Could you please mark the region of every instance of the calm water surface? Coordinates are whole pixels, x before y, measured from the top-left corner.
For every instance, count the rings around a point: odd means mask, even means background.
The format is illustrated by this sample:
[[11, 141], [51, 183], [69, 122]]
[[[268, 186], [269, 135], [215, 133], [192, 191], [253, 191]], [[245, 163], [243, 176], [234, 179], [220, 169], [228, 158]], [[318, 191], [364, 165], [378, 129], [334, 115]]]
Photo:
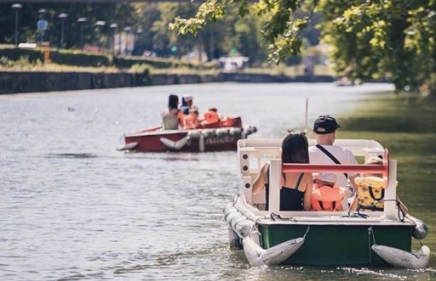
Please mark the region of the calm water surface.
[[[358, 87], [338, 88], [330, 84], [203, 84], [157, 87], [0, 96], [0, 280], [16, 281], [29, 280], [312, 280], [428, 280], [436, 277], [434, 257], [429, 269], [420, 271], [400, 270], [372, 270], [357, 268], [250, 267], [241, 251], [230, 251], [228, 247], [227, 227], [222, 215], [222, 208], [231, 201], [238, 188], [238, 172], [236, 152], [189, 154], [163, 153], [159, 154], [124, 153], [116, 150], [121, 144], [123, 134], [160, 124], [159, 112], [165, 108], [168, 94], [193, 94], [201, 112], [214, 105], [222, 114], [241, 115], [244, 123], [257, 126], [258, 132], [252, 138], [281, 137], [287, 129], [304, 128], [305, 97], [309, 97], [309, 124], [320, 114], [346, 115], [356, 109], [356, 101], [368, 98], [374, 92], [393, 89], [391, 85], [377, 84]], [[430, 231], [429, 241], [435, 241], [434, 234]], [[428, 245], [436, 250], [436, 243]]]

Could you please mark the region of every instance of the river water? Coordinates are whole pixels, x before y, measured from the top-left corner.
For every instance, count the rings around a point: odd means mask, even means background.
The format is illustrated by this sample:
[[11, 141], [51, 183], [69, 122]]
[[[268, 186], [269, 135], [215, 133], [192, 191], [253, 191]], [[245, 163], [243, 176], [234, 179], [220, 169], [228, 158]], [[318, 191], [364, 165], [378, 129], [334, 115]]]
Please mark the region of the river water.
[[265, 267], [250, 267], [241, 251], [231, 251], [228, 246], [227, 227], [222, 215], [222, 208], [233, 199], [239, 184], [236, 152], [176, 154], [172, 153], [152, 154], [119, 152], [115, 149], [121, 146], [122, 134], [158, 125], [169, 94], [191, 94], [202, 112], [213, 105], [226, 115], [241, 115], [244, 123], [255, 125], [259, 130], [252, 138], [281, 137], [287, 129], [304, 128], [305, 99], [309, 97], [309, 125], [320, 114], [339, 115], [354, 112], [357, 101], [371, 97], [371, 93], [393, 89], [392, 85], [380, 84], [338, 88], [330, 84], [199, 84], [156, 87], [11, 95], [0, 96], [0, 279], [9, 281], [36, 280], [322, 280], [428, 280], [435, 277], [433, 260], [429, 269], [416, 271], [404, 270], [374, 270], [357, 268]]

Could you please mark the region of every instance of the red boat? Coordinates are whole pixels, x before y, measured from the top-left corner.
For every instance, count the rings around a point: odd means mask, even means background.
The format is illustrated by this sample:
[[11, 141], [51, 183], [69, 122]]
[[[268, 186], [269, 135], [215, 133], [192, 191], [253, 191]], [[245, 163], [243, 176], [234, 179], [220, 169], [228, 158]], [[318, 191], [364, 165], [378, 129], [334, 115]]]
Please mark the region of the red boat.
[[125, 135], [124, 140], [125, 145], [119, 149], [121, 150], [147, 152], [165, 152], [169, 151], [186, 152], [203, 152], [222, 151], [237, 150], [237, 140], [246, 138], [257, 131], [256, 127], [252, 126], [243, 127], [241, 117], [228, 117], [222, 119], [218, 122], [204, 125], [198, 128], [193, 129], [175, 130], [164, 130], [160, 127], [156, 127]]

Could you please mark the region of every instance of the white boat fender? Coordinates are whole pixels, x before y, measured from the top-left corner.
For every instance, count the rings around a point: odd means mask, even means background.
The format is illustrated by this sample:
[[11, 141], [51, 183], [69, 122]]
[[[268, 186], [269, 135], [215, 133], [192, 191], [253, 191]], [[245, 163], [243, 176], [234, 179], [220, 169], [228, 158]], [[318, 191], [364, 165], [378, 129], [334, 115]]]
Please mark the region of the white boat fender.
[[139, 143], [140, 142], [132, 142], [127, 144], [126, 144], [122, 147], [117, 150], [123, 151], [125, 151], [134, 150], [136, 148]]
[[234, 250], [241, 250], [242, 248], [241, 238], [238, 235], [230, 226], [228, 226], [229, 240], [230, 248]]
[[254, 222], [250, 220], [242, 214], [236, 209], [231, 205], [228, 205], [224, 210], [224, 217], [229, 227], [238, 234], [238, 236], [242, 238], [250, 234], [254, 226]]
[[229, 134], [232, 136], [237, 136], [241, 135], [242, 131], [242, 129], [237, 127], [233, 127], [229, 129]]
[[[253, 230], [249, 235], [249, 236], [256, 244], [260, 246], [260, 237], [261, 235], [257, 228]], [[242, 243], [242, 240], [241, 241]]]
[[248, 220], [245, 216], [241, 215], [241, 216], [234, 217], [230, 222], [230, 224], [235, 231], [237, 228], [237, 226], [242, 224], [246, 221], [248, 221]]
[[200, 138], [200, 131], [198, 130], [192, 130], [188, 131], [188, 137], [191, 139], [196, 139]]
[[220, 137], [223, 136], [228, 135], [228, 131], [230, 130], [227, 129], [222, 128], [218, 129], [215, 131], [216, 135]]
[[430, 259], [430, 249], [425, 245], [421, 247], [419, 251], [411, 253], [406, 251], [395, 248], [382, 245], [377, 245], [373, 244], [372, 248], [380, 257], [388, 263], [395, 267], [413, 269], [420, 268], [424, 268], [428, 266]]
[[305, 238], [302, 237], [286, 241], [266, 250], [260, 247], [250, 236], [243, 237], [243, 247], [245, 255], [249, 262], [252, 266], [271, 265], [277, 265], [281, 263], [287, 259], [291, 256], [304, 244]]
[[259, 218], [255, 215], [261, 212], [256, 208], [246, 203], [244, 194], [240, 192], [239, 192], [235, 195], [233, 203], [231, 203], [227, 204], [223, 211], [226, 218], [229, 212], [234, 212], [235, 210], [237, 211], [252, 221], [255, 221]]
[[253, 230], [255, 226], [254, 222], [249, 220], [244, 220], [246, 221], [242, 221], [236, 225], [234, 229], [237, 234], [242, 238], [247, 237]]
[[186, 136], [181, 139], [177, 141], [173, 141], [169, 139], [162, 137], [160, 139], [161, 143], [165, 145], [168, 149], [172, 150], [177, 151], [183, 148], [189, 140], [190, 139]]
[[428, 232], [428, 228], [426, 224], [421, 220], [414, 217], [409, 214], [407, 214], [406, 217], [408, 219], [414, 223], [415, 223], [415, 226], [412, 232], [412, 236], [416, 239], [420, 240], [425, 238], [427, 236]]
[[234, 207], [232, 203], [228, 203], [230, 204], [227, 204], [223, 210], [224, 217], [226, 220], [226, 218], [229, 213], [237, 211], [235, 207]]
[[201, 133], [205, 138], [209, 138], [213, 136], [214, 136], [215, 132], [215, 130], [213, 129], [205, 129], [201, 131]]
[[245, 130], [247, 136], [248, 135], [253, 134], [253, 133], [257, 132], [257, 128], [254, 126], [249, 125]]
[[243, 247], [245, 255], [251, 265], [255, 266], [266, 265], [277, 265], [281, 263], [287, 259], [291, 256], [304, 244], [305, 238], [308, 233], [310, 229], [309, 225], [305, 233], [302, 237], [297, 238], [286, 241], [268, 249], [264, 249], [259, 246], [252, 238], [252, 233], [248, 236], [243, 238]]
[[231, 221], [235, 218], [243, 215], [237, 211], [233, 212], [231, 212], [226, 215], [225, 218], [226, 222], [231, 226]]
[[249, 219], [253, 221], [256, 221], [257, 219], [256, 213], [257, 213], [260, 211], [257, 209], [254, 210], [254, 207], [251, 207], [250, 205], [240, 202], [240, 200], [237, 200], [234, 204], [234, 208], [238, 210], [241, 213]]

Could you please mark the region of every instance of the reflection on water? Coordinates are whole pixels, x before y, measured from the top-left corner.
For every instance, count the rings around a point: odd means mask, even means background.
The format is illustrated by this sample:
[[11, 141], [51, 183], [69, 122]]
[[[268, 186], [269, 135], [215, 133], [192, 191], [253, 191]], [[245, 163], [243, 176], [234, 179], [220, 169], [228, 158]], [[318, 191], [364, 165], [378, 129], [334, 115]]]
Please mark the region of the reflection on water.
[[[259, 131], [252, 138], [280, 137], [289, 129], [304, 128], [304, 105], [306, 97], [310, 99], [309, 124], [320, 114], [343, 114], [355, 110], [355, 101], [369, 97], [370, 92], [391, 89], [390, 85], [368, 85], [361, 87], [337, 88], [329, 84], [205, 84], [142, 88], [0, 96], [0, 116], [2, 123], [0, 154], [1, 179], [0, 224], [0, 280], [101, 280], [105, 279], [130, 280], [374, 280], [426, 280], [434, 275], [432, 268], [421, 271], [397, 270], [374, 270], [349, 268], [273, 267], [250, 267], [241, 251], [230, 251], [228, 247], [227, 228], [222, 216], [222, 208], [233, 199], [239, 184], [236, 152], [184, 154], [168, 153], [154, 154], [117, 152], [123, 134], [160, 124], [159, 111], [165, 107], [168, 94], [192, 94], [201, 112], [214, 105], [222, 114], [240, 114], [244, 123], [255, 125]], [[431, 232], [428, 238], [433, 243], [428, 246], [436, 250], [436, 243]]]

